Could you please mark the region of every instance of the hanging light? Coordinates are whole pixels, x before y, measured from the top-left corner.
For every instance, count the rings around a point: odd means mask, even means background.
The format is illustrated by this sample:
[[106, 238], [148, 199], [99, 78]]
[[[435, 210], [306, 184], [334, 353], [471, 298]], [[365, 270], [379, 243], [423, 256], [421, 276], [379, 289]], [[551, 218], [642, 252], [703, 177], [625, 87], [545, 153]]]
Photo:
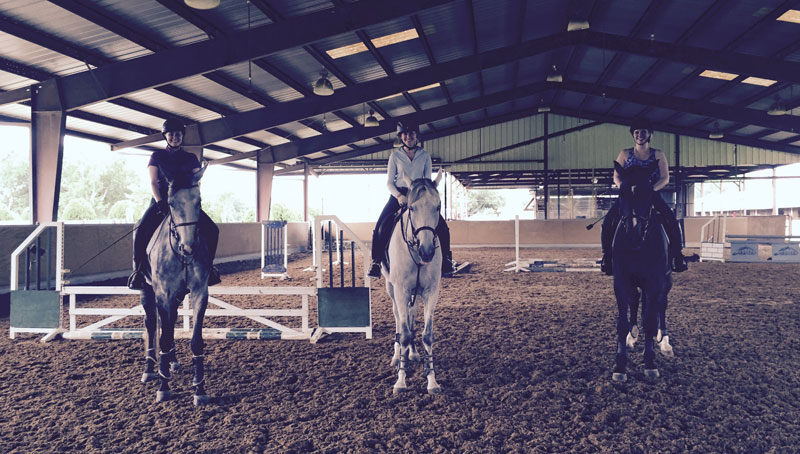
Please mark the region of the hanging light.
[[768, 115], [773, 116], [779, 116], [788, 114], [789, 112], [782, 104], [778, 95], [775, 96], [775, 102], [771, 108], [767, 112]]
[[714, 123], [714, 127], [712, 130], [708, 135], [709, 139], [721, 139], [725, 136], [719, 127], [718, 121]]
[[588, 20], [577, 19], [573, 19], [568, 22], [567, 31], [569, 32], [589, 29], [590, 27]]
[[375, 127], [379, 126], [379, 122], [377, 118], [375, 117], [373, 109], [369, 109], [369, 116], [366, 117], [364, 121], [364, 126], [367, 127]]
[[327, 78], [328, 74], [327, 70], [323, 69], [320, 73], [320, 78], [315, 83], [313, 87], [313, 93], [317, 95], [324, 96], [328, 96], [333, 94], [334, 90], [331, 81]]
[[545, 104], [542, 97], [541, 99], [540, 97], [540, 102], [538, 107], [537, 110], [539, 113], [543, 113], [550, 112], [551, 110], [549, 105]]
[[220, 4], [220, 0], [184, 0], [185, 4], [190, 7], [195, 9], [202, 10], [207, 10], [216, 8]]
[[563, 78], [561, 73], [559, 72], [558, 71], [556, 65], [552, 65], [552, 72], [547, 76], [546, 81], [549, 82], [554, 82], [559, 83], [563, 82]]

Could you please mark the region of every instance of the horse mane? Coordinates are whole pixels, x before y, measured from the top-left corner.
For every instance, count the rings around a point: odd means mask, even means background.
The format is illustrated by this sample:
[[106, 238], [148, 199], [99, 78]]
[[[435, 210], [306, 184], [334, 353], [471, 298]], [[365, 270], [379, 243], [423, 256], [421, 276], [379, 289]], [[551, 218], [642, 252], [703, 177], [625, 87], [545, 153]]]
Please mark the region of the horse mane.
[[420, 197], [420, 193], [425, 190], [432, 190], [438, 192], [438, 190], [436, 186], [431, 179], [425, 178], [420, 178], [414, 180], [409, 190], [408, 197], [409, 200], [416, 200]]
[[186, 175], [181, 175], [169, 182], [169, 193], [171, 194], [179, 190], [183, 189], [187, 189], [197, 185], [197, 182], [194, 174], [184, 174]]

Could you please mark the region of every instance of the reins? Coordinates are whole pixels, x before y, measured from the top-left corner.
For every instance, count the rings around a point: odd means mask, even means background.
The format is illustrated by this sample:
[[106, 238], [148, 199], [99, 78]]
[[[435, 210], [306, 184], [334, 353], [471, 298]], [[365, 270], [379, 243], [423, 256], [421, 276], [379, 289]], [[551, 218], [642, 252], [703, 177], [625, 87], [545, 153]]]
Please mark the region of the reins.
[[129, 235], [136, 231], [140, 227], [137, 225], [132, 229], [103, 249], [76, 268], [70, 272], [74, 273], [79, 270], [84, 266], [106, 251], [125, 238]]
[[429, 226], [424, 226], [417, 228], [414, 227], [410, 214], [410, 209], [406, 207], [406, 212], [408, 216], [408, 225], [411, 229], [412, 237], [411, 241], [407, 238], [406, 229], [403, 223], [403, 219], [405, 216], [401, 214], [400, 219], [401, 232], [408, 251], [411, 258], [417, 269], [416, 281], [410, 304], [410, 306], [414, 306], [419, 287], [419, 283], [422, 264], [417, 262], [414, 256], [414, 249], [416, 249], [418, 254], [420, 242], [417, 236], [419, 233], [425, 230], [430, 230], [434, 237], [434, 249], [439, 248], [439, 245], [435, 243], [438, 238], [435, 229]]

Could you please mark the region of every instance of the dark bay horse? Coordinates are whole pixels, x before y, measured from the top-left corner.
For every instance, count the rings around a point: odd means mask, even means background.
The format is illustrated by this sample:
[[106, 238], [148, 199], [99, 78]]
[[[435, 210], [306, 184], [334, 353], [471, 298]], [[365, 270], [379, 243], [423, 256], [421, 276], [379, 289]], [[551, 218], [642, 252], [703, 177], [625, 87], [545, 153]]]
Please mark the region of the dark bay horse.
[[436, 382], [433, 358], [433, 317], [440, 290], [442, 251], [438, 244], [436, 229], [439, 221], [441, 204], [437, 187], [442, 174], [441, 170], [434, 181], [426, 178], [417, 179], [412, 182], [402, 173], [401, 178], [409, 188], [407, 199], [408, 208], [401, 214], [399, 222], [393, 230], [382, 269], [386, 282], [387, 292], [392, 300], [396, 326], [396, 337], [391, 364], [398, 366], [398, 377], [392, 391], [396, 394], [406, 391], [406, 369], [408, 361], [419, 357], [414, 346], [416, 313], [419, 306], [424, 304], [424, 325], [422, 338], [425, 355], [423, 368], [427, 381], [427, 393], [432, 394], [441, 394], [441, 386]]
[[191, 341], [194, 374], [193, 379], [195, 406], [208, 403], [209, 398], [204, 389], [204, 342], [202, 338], [203, 319], [208, 302], [208, 280], [212, 261], [198, 226], [201, 213], [201, 202], [199, 182], [207, 167], [203, 167], [191, 176], [170, 182], [168, 194], [169, 213], [155, 233], [148, 246], [148, 259], [150, 270], [145, 288], [142, 292], [142, 302], [145, 312], [145, 325], [147, 332], [147, 344], [146, 367], [142, 382], [154, 378], [156, 326], [158, 320], [161, 324], [161, 334], [159, 339], [160, 353], [158, 360], [158, 374], [160, 385], [157, 395], [157, 402], [166, 401], [173, 397], [168, 384], [177, 365], [174, 352], [174, 329], [177, 319], [178, 307], [188, 293], [193, 311], [194, 326]]
[[643, 319], [645, 346], [644, 350], [645, 378], [656, 378], [660, 375], [655, 365], [654, 337], [657, 331], [657, 318], [666, 306], [667, 295], [672, 285], [671, 269], [668, 262], [667, 239], [658, 221], [656, 210], [653, 206], [653, 198], [660, 196], [653, 191], [650, 176], [655, 169], [655, 163], [647, 167], [636, 166], [624, 169], [615, 161], [615, 168], [621, 180], [619, 203], [621, 219], [614, 236], [612, 259], [614, 278], [614, 289], [618, 308], [616, 365], [611, 378], [615, 381], [626, 381], [627, 351], [626, 338], [631, 331], [632, 326], [628, 316], [628, 310], [638, 308], [639, 288], [643, 293]]

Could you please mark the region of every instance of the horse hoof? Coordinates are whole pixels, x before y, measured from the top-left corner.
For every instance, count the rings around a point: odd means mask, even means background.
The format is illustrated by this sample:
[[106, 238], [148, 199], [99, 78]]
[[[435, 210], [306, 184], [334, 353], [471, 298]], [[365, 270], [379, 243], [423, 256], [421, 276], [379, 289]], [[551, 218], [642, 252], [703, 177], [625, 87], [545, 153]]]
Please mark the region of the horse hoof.
[[151, 381], [154, 381], [158, 379], [158, 375], [155, 373], [146, 373], [146, 372], [142, 374], [141, 381], [142, 384], [145, 384]]
[[194, 406], [202, 406], [208, 404], [211, 398], [207, 395], [194, 395]]
[[658, 369], [646, 369], [645, 368], [644, 373], [645, 378], [650, 379], [655, 379], [659, 378], [660, 375]]
[[614, 372], [612, 375], [612, 381], [621, 383], [627, 381], [627, 375], [624, 373], [620, 373]]
[[169, 390], [165, 391], [157, 391], [156, 402], [164, 402], [170, 400], [174, 397], [172, 392]]
[[428, 388], [427, 390], [428, 394], [435, 395], [441, 395], [443, 392], [441, 388], [442, 387], [435, 387], [433, 388]]
[[179, 362], [175, 361], [177, 362], [170, 362], [170, 371], [174, 373], [180, 373], [182, 370], [182, 368]]
[[406, 387], [394, 387], [393, 390], [393, 394], [396, 395], [404, 393], [409, 389]]
[[626, 346], [628, 350], [633, 350], [635, 346], [636, 340], [636, 338], [631, 335], [631, 333], [630, 332], [627, 336], [626, 341]]

